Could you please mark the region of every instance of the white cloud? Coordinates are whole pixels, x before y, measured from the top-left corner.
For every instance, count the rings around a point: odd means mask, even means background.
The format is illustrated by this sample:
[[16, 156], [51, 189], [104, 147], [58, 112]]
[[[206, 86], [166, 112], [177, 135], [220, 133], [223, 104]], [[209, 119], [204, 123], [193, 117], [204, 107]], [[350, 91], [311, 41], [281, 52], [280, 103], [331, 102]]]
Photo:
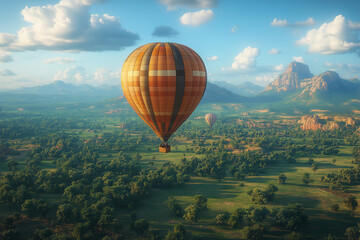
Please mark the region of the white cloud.
[[0, 70], [0, 76], [16, 76], [17, 74], [12, 71], [8, 69], [2, 69], [4, 70]]
[[282, 52], [280, 50], [273, 48], [266, 54], [272, 55], [276, 54], [280, 54]]
[[112, 71], [102, 68], [100, 68], [94, 73], [94, 77], [93, 82], [94, 80], [94, 85], [108, 84], [112, 85], [116, 85], [120, 84], [121, 72], [120, 70], [116, 71]]
[[297, 62], [304, 63], [304, 61], [302, 56], [298, 56], [300, 57], [293, 57], [293, 60]]
[[209, 8], [214, 7], [216, 6], [218, 1], [216, 0], [158, 0], [160, 3], [167, 6], [167, 10], [174, 10], [180, 7], [184, 6], [192, 8]]
[[275, 18], [273, 20], [270, 24], [271, 26], [282, 27], [291, 27], [295, 28], [300, 27], [313, 26], [315, 23], [314, 19], [311, 17], [310, 17], [304, 21], [292, 23], [290, 23], [285, 19], [283, 20]]
[[249, 46], [247, 47], [235, 57], [235, 61], [233, 62], [231, 67], [230, 70], [234, 70], [249, 71], [253, 70], [253, 69], [256, 65], [256, 59], [260, 54], [260, 50], [257, 48], [253, 48]]
[[105, 14], [101, 16], [97, 14], [90, 14], [89, 9], [91, 4], [100, 1], [98, 0], [91, 1], [87, 0], [60, 0], [59, 3], [52, 5], [29, 7], [24, 8], [21, 12], [24, 18], [30, 25], [22, 28], [14, 35], [6, 33], [0, 33], [0, 46], [8, 50], [18, 51], [33, 50], [40, 50], [38, 49], [48, 50], [86, 51], [120, 50], [125, 47], [133, 45], [135, 41], [139, 39], [138, 35], [124, 29], [116, 17]]
[[350, 20], [349, 19], [348, 25], [349, 23], [349, 28], [352, 29], [359, 30], [360, 28], [360, 22], [354, 22]]
[[0, 62], [6, 63], [4, 62], [9, 62], [13, 61], [13, 59], [11, 55], [9, 54], [11, 53], [5, 52], [0, 52]]
[[54, 75], [54, 80], [61, 80], [65, 82], [68, 82], [77, 84], [81, 84], [86, 83], [86, 79], [88, 78], [88, 74], [86, 74], [85, 70], [83, 67], [74, 65], [70, 67], [65, 69], [66, 70], [59, 70], [55, 76]]
[[275, 80], [278, 75], [278, 72], [272, 72], [274, 73], [269, 73], [264, 75], [256, 76], [255, 78], [255, 82], [260, 85], [262, 86], [266, 85], [271, 82]]
[[217, 61], [218, 60], [218, 56], [211, 56], [213, 57], [208, 57], [207, 60], [212, 61]]
[[214, 16], [214, 14], [212, 10], [210, 9], [207, 10], [203, 9], [202, 10], [194, 12], [189, 12], [184, 14], [180, 17], [180, 21], [183, 25], [187, 25], [195, 27], [205, 23], [211, 20]]
[[111, 71], [104, 68], [99, 68], [93, 73], [87, 73], [84, 67], [74, 65], [63, 70], [59, 70], [55, 76], [54, 75], [54, 80], [62, 80], [62, 81], [74, 84], [89, 84], [97, 86], [104, 84], [109, 84], [111, 85], [120, 84], [121, 70], [115, 71]]
[[47, 59], [42, 62], [49, 64], [55, 63], [66, 64], [70, 63], [75, 61], [74, 58], [68, 58], [64, 57], [66, 58], [60, 57], [54, 57], [56, 58], [48, 59]]
[[274, 18], [272, 22], [270, 24], [271, 26], [275, 26], [284, 27], [288, 25], [288, 23], [286, 19], [282, 20], [275, 18]]
[[238, 26], [236, 25], [231, 28], [231, 32], [234, 33], [238, 31]]
[[276, 66], [274, 68], [275, 71], [282, 71], [284, 69], [284, 65], [282, 64], [280, 64]]
[[295, 43], [298, 45], [308, 45], [308, 52], [325, 54], [334, 54], [350, 52], [354, 52], [358, 49], [360, 49], [360, 41], [358, 35], [359, 34], [354, 31], [356, 27], [352, 21], [352, 28], [347, 24], [344, 16], [339, 15], [334, 18], [332, 22], [322, 24], [319, 28], [313, 29], [307, 32], [306, 36], [302, 38]]

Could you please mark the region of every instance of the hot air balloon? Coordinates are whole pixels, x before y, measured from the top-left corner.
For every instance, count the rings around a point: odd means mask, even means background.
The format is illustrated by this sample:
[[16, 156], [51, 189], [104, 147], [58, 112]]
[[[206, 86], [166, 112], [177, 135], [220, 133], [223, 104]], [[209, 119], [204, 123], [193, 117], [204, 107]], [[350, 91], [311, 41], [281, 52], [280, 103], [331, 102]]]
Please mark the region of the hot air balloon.
[[206, 88], [207, 80], [206, 68], [200, 56], [193, 50], [187, 46], [175, 43], [151, 43], [142, 46], [133, 51], [126, 59], [122, 68], [121, 77], [121, 82], [124, 95], [131, 106], [140, 117], [163, 141], [159, 148], [159, 152], [170, 152], [170, 146], [167, 141], [171, 136], [184, 122], [192, 113], [198, 105], [203, 96]]
[[216, 117], [217, 118], [215, 114], [211, 113], [209, 113], [205, 115], [205, 120], [210, 127], [210, 129], [211, 129], [213, 125], [216, 121]]

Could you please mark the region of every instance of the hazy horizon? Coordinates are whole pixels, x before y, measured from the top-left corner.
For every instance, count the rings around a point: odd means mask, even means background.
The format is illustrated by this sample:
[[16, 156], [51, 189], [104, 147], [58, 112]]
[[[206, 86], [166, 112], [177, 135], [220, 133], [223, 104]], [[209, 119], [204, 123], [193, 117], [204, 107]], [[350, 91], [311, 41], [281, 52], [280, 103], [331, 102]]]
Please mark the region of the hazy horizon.
[[126, 57], [137, 47], [150, 42], [175, 42], [185, 44], [199, 53], [206, 65], [210, 82], [223, 81], [238, 85], [245, 80], [264, 87], [283, 71], [290, 62], [297, 61], [308, 64], [312, 73], [316, 75], [329, 70], [337, 71], [342, 78], [349, 79], [359, 77], [360, 25], [360, 17], [356, 10], [360, 8], [360, 1], [303, 1], [295, 6], [293, 2], [285, 1], [219, 1], [215, 0], [193, 1], [154, 0], [150, 1], [123, 1], [71, 0], [31, 1], [22, 0], [14, 2], [2, 3], [0, 29], [0, 88], [7, 89], [42, 85], [59, 80], [69, 83], [99, 85], [103, 84], [116, 85], [120, 84], [121, 67]]

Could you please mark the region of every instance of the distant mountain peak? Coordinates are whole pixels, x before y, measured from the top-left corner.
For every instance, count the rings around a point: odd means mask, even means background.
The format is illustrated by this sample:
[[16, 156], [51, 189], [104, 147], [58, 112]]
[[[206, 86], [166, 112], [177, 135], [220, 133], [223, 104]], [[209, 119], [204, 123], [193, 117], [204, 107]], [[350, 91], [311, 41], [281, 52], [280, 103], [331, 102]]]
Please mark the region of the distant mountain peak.
[[310, 71], [308, 66], [305, 64], [298, 62], [291, 62], [283, 73], [277, 77], [274, 81], [267, 85], [265, 90], [267, 91], [275, 89], [276, 90], [280, 92], [281, 91], [293, 91], [298, 89], [301, 88], [301, 80], [313, 77], [313, 75]]
[[294, 61], [290, 63], [284, 72], [285, 73], [297, 73], [301, 75], [306, 76], [305, 78], [307, 78], [307, 76], [312, 76], [312, 75], [309, 69], [308, 65], [306, 65], [306, 64]]

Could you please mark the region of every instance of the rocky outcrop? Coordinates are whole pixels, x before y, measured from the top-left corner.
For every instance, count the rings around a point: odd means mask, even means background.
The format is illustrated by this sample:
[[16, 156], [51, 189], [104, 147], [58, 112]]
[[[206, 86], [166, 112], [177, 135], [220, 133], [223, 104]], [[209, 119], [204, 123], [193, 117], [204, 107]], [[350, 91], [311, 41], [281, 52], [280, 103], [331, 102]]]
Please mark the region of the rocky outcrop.
[[310, 103], [319, 96], [327, 96], [327, 99], [332, 99], [333, 95], [342, 96], [346, 98], [359, 96], [360, 92], [360, 81], [356, 80], [348, 80], [342, 79], [335, 71], [328, 71], [318, 75], [314, 76], [310, 73], [308, 65], [296, 62], [292, 62], [282, 74], [278, 76], [275, 80], [267, 85], [265, 91], [275, 90], [278, 92], [284, 92], [292, 94], [291, 101], [298, 101]]
[[283, 91], [292, 91], [301, 88], [301, 80], [313, 77], [313, 74], [310, 73], [309, 68], [308, 66], [302, 63], [297, 62], [293, 62], [288, 65], [288, 66], [286, 70], [280, 75], [271, 83], [267, 85], [265, 91], [268, 91], [274, 89], [278, 91], [278, 92]]
[[301, 126], [300, 128], [303, 130], [311, 130], [315, 131], [321, 129], [322, 129], [322, 125], [319, 121], [319, 117], [316, 115], [312, 116], [304, 116], [297, 122], [302, 125]]
[[302, 125], [299, 127], [303, 130], [314, 130], [312, 131], [321, 130], [336, 130], [340, 128], [340, 123], [343, 122], [345, 123], [345, 126], [353, 126], [357, 125], [357, 121], [353, 118], [349, 117], [337, 116], [333, 117], [327, 116], [322, 116], [315, 115], [311, 116], [304, 116], [297, 122]]

